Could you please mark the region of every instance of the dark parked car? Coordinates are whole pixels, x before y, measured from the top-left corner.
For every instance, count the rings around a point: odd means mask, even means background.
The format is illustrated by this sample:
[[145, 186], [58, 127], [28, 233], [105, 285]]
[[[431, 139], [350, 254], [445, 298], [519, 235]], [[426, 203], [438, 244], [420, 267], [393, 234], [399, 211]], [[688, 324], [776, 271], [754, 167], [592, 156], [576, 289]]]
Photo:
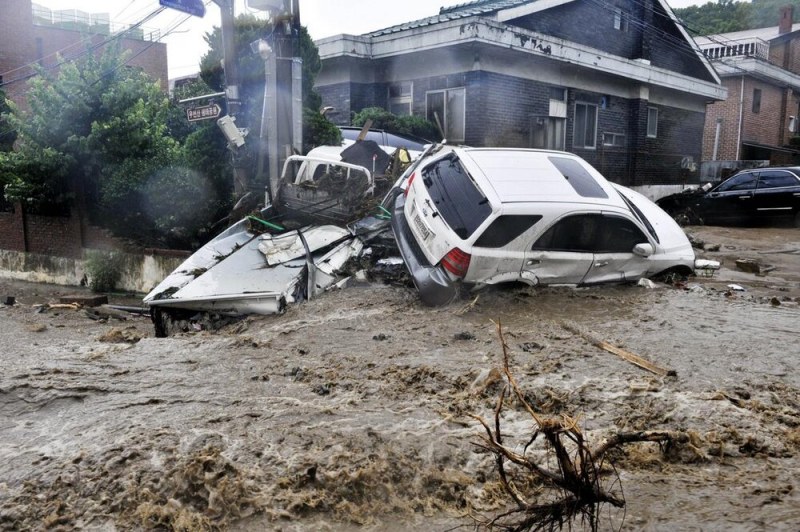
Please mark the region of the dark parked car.
[[745, 170], [738, 173], [709, 190], [700, 189], [671, 195], [658, 200], [657, 204], [671, 215], [682, 225], [691, 224], [732, 225], [784, 220], [792, 221], [796, 227], [800, 227], [800, 167], [775, 167]]

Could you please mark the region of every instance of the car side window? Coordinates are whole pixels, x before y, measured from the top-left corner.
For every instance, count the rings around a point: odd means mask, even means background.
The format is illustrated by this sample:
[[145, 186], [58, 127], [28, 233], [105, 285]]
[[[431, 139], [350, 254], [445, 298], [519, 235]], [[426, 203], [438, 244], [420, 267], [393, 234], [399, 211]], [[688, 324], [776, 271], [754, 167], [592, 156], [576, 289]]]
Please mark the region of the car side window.
[[590, 253], [594, 251], [598, 231], [602, 224], [602, 216], [597, 214], [581, 214], [564, 217], [547, 230], [533, 245], [532, 250], [566, 251]]
[[732, 177], [728, 180], [720, 185], [716, 192], [719, 192], [745, 190], [750, 190], [755, 189], [757, 180], [756, 175], [750, 172], [745, 172]]
[[648, 242], [647, 238], [639, 228], [631, 221], [617, 216], [604, 216], [597, 214], [571, 215], [561, 219], [543, 234], [533, 245], [533, 250], [567, 251], [589, 253], [631, 253], [635, 245]]
[[518, 237], [538, 222], [543, 217], [540, 215], [504, 215], [495, 219], [476, 241], [474, 245], [477, 247], [494, 248], [499, 248], [506, 245]]
[[602, 219], [602, 225], [597, 238], [596, 243], [595, 252], [604, 253], [632, 253], [634, 247], [638, 244], [648, 242], [648, 240], [639, 228], [632, 222], [624, 218], [613, 216], [604, 216]]
[[774, 170], [772, 171], [762, 171], [759, 175], [758, 189], [778, 188], [796, 186], [800, 185], [800, 181], [797, 176], [787, 171]]

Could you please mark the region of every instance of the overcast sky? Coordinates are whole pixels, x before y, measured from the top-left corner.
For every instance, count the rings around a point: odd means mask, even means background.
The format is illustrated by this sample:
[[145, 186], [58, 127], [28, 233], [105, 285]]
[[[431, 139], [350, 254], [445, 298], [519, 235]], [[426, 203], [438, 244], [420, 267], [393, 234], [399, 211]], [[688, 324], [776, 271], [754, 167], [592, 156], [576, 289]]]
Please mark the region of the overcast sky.
[[[301, 23], [306, 26], [314, 40], [342, 33], [359, 34], [401, 23], [437, 14], [440, 7], [464, 3], [465, 0], [300, 0]], [[172, 33], [164, 39], [168, 46], [169, 74], [171, 78], [197, 72], [200, 57], [208, 50], [202, 36], [220, 23], [220, 10], [213, 2], [207, 9], [205, 18], [191, 17], [169, 8], [147, 23], [145, 28]], [[91, 13], [109, 13], [112, 23], [133, 24], [159, 8], [159, 0], [66, 0], [32, 0], [36, 3], [52, 9], [76, 9]], [[668, 0], [669, 5], [675, 8], [707, 3], [699, 0]], [[247, 8], [244, 0], [236, 0], [236, 15], [246, 12], [260, 13]]]

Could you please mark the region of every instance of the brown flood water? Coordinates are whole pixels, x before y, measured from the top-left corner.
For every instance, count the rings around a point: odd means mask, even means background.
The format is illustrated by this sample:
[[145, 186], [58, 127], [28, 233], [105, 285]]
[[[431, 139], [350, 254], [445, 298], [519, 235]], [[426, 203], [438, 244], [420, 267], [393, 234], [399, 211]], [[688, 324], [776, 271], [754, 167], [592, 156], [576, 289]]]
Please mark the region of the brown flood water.
[[[650, 530], [797, 530], [800, 526], [800, 459], [800, 379], [798, 375], [800, 299], [800, 232], [794, 230], [697, 228], [699, 236], [722, 247], [706, 256], [723, 260], [725, 268], [712, 279], [692, 279], [687, 287], [619, 287], [539, 290], [519, 287], [483, 291], [471, 308], [468, 299], [438, 310], [421, 307], [411, 289], [376, 285], [350, 288], [289, 309], [285, 315], [250, 319], [214, 332], [202, 331], [156, 340], [148, 319], [131, 317], [127, 322], [99, 323], [69, 309], [36, 313], [32, 304], [69, 290], [0, 280], [0, 293], [16, 294], [19, 305], [0, 309], [0, 529], [185, 529], [380, 530], [445, 529], [472, 523], [467, 514], [490, 516], [512, 506], [500, 490], [493, 458], [474, 445], [483, 431], [470, 414], [491, 418], [499, 389], [481, 378], [503, 361], [494, 321], [502, 323], [514, 375], [541, 415], [577, 415], [586, 438], [595, 444], [615, 431], [676, 430], [690, 432], [693, 445], [664, 457], [655, 444], [633, 444], [613, 456], [627, 504], [624, 511], [604, 512], [603, 529]], [[592, 345], [576, 328], [676, 372], [676, 377], [658, 377]], [[510, 402], [501, 418], [507, 444], [521, 448], [530, 437], [534, 424], [518, 406]], [[778, 267], [763, 278], [734, 270], [732, 259], [751, 255]], [[553, 467], [540, 445], [529, 451]], [[746, 292], [729, 292], [731, 282], [744, 286]], [[136, 343], [111, 342], [124, 336]]]

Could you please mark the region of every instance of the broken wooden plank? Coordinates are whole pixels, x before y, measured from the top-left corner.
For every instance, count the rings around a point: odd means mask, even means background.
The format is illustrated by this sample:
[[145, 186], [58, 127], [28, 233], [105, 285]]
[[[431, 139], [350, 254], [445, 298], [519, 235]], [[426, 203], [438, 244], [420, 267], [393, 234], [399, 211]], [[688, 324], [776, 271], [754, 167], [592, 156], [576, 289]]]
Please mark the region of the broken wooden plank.
[[606, 351], [616, 355], [625, 360], [641, 368], [660, 376], [675, 375], [675, 371], [657, 365], [647, 360], [640, 356], [601, 340], [590, 334], [582, 330], [574, 324], [565, 322], [560, 325], [566, 330], [580, 336], [593, 345]]
[[77, 304], [84, 307], [97, 307], [104, 304], [108, 304], [108, 297], [104, 295], [93, 294], [89, 295], [85, 294], [73, 294], [69, 295], [60, 296], [59, 303], [64, 304]]

